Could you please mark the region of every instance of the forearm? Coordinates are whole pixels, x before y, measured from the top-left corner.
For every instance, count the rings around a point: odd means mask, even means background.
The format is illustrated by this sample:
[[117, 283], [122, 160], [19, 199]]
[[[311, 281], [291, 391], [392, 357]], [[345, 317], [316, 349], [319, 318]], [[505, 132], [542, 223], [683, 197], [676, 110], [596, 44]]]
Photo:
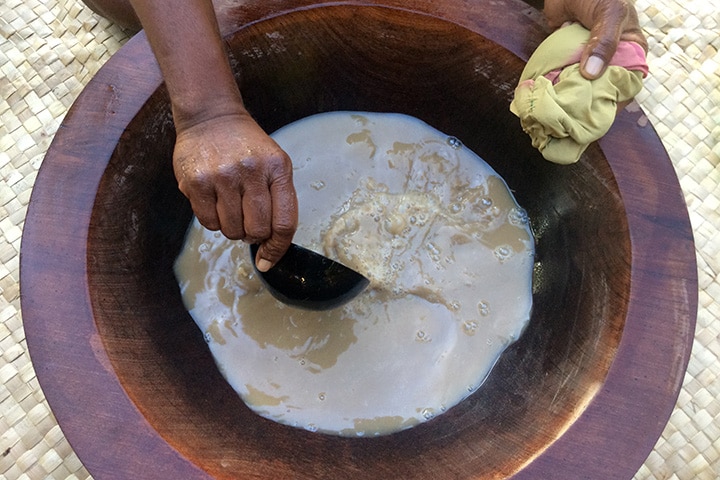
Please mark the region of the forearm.
[[211, 0], [131, 0], [134, 9], [142, 24], [161, 69], [170, 95], [175, 124], [178, 130], [185, 129], [209, 119], [221, 116], [245, 113], [239, 90], [233, 76], [219, 31], [217, 21]]

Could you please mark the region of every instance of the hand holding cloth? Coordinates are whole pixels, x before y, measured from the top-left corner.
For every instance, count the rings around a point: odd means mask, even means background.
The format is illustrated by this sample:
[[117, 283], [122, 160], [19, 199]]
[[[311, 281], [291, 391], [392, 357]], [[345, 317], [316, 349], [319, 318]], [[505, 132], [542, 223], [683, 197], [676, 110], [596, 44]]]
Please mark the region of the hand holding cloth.
[[531, 137], [533, 146], [539, 150], [545, 159], [558, 164], [576, 163], [589, 144], [601, 138], [610, 128], [617, 112], [618, 104], [631, 100], [642, 88], [642, 79], [648, 72], [644, 50], [641, 45], [631, 41], [621, 41], [605, 72], [595, 80], [588, 80], [581, 75], [579, 62], [584, 48], [590, 38], [590, 31], [579, 24], [574, 23], [557, 30], [541, 43], [529, 60], [521, 75], [510, 109], [520, 119], [523, 130]]

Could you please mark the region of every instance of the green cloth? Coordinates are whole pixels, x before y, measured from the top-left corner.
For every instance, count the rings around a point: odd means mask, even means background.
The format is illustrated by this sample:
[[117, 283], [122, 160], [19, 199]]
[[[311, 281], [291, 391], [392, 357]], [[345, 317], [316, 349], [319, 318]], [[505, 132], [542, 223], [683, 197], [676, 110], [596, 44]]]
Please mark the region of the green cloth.
[[[589, 144], [601, 138], [610, 128], [615, 118], [618, 103], [632, 99], [642, 88], [642, 72], [628, 70], [623, 67], [610, 65], [602, 76], [592, 81], [582, 77], [578, 63], [569, 63], [578, 61], [580, 51], [589, 39], [590, 32], [579, 24], [573, 24], [553, 32], [534, 52], [523, 71], [510, 108], [511, 112], [519, 117], [523, 130], [532, 138], [532, 145], [540, 151], [545, 159], [555, 163], [566, 164], [576, 163]], [[563, 68], [554, 84], [543, 76], [548, 73]]]

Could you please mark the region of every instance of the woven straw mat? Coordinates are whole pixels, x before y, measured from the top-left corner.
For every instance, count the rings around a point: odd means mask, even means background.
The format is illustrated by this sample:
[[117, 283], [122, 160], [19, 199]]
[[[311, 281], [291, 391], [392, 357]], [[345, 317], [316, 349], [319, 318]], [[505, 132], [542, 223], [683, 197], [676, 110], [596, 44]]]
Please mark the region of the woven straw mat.
[[[92, 76], [129, 37], [122, 29], [90, 12], [77, 0], [2, 0], [0, 10], [0, 479], [85, 479], [91, 477], [69, 445], [52, 414], [37, 381], [26, 347], [19, 298], [19, 252], [23, 223], [34, 179], [50, 142], [68, 108]], [[676, 407], [660, 439], [635, 479], [720, 479], [720, 205], [720, 2], [705, 0], [638, 0], [636, 7], [649, 42], [651, 73], [637, 99], [656, 129], [675, 166], [686, 199], [695, 236], [699, 278], [699, 313], [692, 355]]]

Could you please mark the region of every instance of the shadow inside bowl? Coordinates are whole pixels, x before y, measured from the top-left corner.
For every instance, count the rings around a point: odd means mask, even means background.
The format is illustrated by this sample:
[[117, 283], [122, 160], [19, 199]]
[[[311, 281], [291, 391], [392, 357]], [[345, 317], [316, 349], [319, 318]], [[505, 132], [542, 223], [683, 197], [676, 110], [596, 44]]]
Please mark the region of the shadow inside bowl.
[[96, 326], [121, 385], [153, 428], [181, 454], [218, 479], [251, 472], [259, 478], [423, 478], [501, 478], [518, 471], [564, 433], [602, 385], [618, 346], [625, 320], [630, 286], [630, 242], [624, 207], [612, 171], [601, 149], [593, 144], [578, 164], [558, 167], [541, 159], [507, 108], [524, 62], [497, 44], [453, 23], [393, 8], [334, 6], [293, 12], [246, 26], [228, 38], [228, 45], [248, 109], [268, 132], [318, 112], [341, 110], [395, 112], [414, 116], [455, 137], [484, 159], [504, 178], [519, 202], [527, 210], [537, 239], [532, 320], [521, 338], [504, 353], [482, 388], [445, 414], [415, 428], [385, 437], [352, 439], [320, 435], [276, 424], [252, 413], [220, 376], [201, 333], [183, 306], [172, 266], [192, 216], [188, 202], [178, 191], [171, 164], [174, 133], [166, 90], [161, 88], [149, 99], [122, 135], [100, 184], [92, 215], [87, 248], [89, 289]]

